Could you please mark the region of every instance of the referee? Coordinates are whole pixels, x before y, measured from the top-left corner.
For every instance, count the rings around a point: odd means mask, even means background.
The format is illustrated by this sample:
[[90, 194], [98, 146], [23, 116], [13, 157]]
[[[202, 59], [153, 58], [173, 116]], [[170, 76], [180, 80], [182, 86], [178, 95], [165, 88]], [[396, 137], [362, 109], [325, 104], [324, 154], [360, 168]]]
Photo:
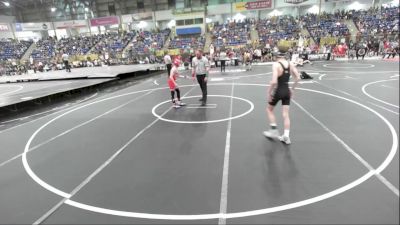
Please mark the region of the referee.
[[65, 51], [62, 56], [62, 59], [65, 66], [66, 72], [71, 72], [71, 69], [69, 63], [69, 56]]
[[170, 75], [170, 73], [172, 66], [172, 61], [171, 57], [166, 50], [165, 54], [166, 53], [164, 57], [164, 62], [166, 66], [167, 70], [167, 74], [168, 72], [167, 77], [171, 76]]
[[204, 57], [201, 50], [197, 50], [196, 53], [196, 57], [193, 58], [192, 63], [192, 77], [194, 81], [196, 75], [196, 77], [202, 92], [202, 98], [199, 100], [202, 102], [201, 106], [205, 106], [207, 102], [207, 87], [208, 75], [210, 67], [209, 60], [205, 57]]

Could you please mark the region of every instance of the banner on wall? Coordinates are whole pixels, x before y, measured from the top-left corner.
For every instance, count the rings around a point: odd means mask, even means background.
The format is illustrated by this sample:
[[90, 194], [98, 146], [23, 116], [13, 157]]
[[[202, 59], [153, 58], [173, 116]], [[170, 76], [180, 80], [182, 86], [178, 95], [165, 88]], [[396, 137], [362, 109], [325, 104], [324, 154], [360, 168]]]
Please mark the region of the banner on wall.
[[134, 21], [147, 20], [152, 20], [153, 18], [153, 12], [143, 12], [141, 13], [137, 13], [132, 15], [132, 17]]
[[327, 44], [329, 45], [333, 45], [337, 43], [338, 43], [338, 38], [336, 37], [322, 37], [320, 40], [320, 45], [322, 46]]
[[79, 55], [71, 56], [71, 61], [83, 61], [88, 60], [89, 57], [90, 59], [91, 60], [97, 60], [99, 59], [99, 55], [97, 54], [89, 54], [87, 55]]
[[276, 5], [275, 6], [276, 8], [285, 7], [300, 6], [305, 5], [318, 4], [319, 2], [319, 0], [285, 0], [283, 1], [276, 1]]
[[182, 28], [176, 29], [176, 34], [179, 35], [188, 35], [197, 34], [201, 34], [201, 27], [191, 27], [189, 28]]
[[[181, 54], [181, 50], [179, 49], [168, 49], [167, 51], [169, 55], [174, 56], [179, 55]], [[156, 49], [155, 54], [157, 57], [161, 57], [164, 56], [165, 52], [165, 50], [157, 50]]]
[[133, 21], [132, 15], [122, 15], [121, 18], [122, 23], [128, 24], [126, 23], [132, 23]]
[[38, 31], [53, 30], [53, 27], [51, 23], [49, 22], [43, 22], [41, 23], [16, 23], [15, 25], [15, 29], [17, 32], [20, 31]]
[[268, 9], [272, 8], [273, 4], [272, 1], [274, 0], [265, 0], [261, 1], [245, 2], [234, 3], [234, 10], [238, 12], [249, 10], [257, 10]]
[[309, 0], [284, 0], [285, 3], [294, 4], [301, 4], [308, 1]]
[[119, 17], [115, 16], [108, 16], [110, 17], [105, 17], [90, 19], [90, 26], [101, 26], [114, 25], [119, 24]]
[[77, 28], [83, 28], [87, 27], [87, 23], [86, 20], [68, 20], [70, 21], [54, 22], [54, 25], [57, 30], [58, 29]]
[[204, 16], [204, 12], [197, 12], [193, 13], [186, 13], [174, 14], [174, 18], [177, 19], [182, 19], [197, 18], [203, 18]]
[[10, 31], [9, 26], [6, 24], [0, 23], [0, 32], [2, 32], [7, 31], [5, 32]]
[[325, 0], [325, 2], [346, 2], [344, 1], [348, 2], [348, 0]]
[[126, 15], [122, 15], [121, 18], [122, 23], [131, 23], [137, 21], [149, 21], [153, 20], [153, 12], [144, 12], [142, 13], [130, 14]]

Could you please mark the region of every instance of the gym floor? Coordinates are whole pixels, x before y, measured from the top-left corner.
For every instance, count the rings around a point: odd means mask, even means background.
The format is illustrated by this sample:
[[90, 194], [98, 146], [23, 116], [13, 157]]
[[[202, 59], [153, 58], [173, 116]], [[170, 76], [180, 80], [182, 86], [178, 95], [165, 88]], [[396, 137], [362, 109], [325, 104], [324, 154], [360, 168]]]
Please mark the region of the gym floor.
[[[277, 141], [266, 139], [261, 133], [269, 127], [265, 112], [267, 84], [271, 78], [271, 66], [253, 66], [252, 71], [245, 71], [243, 67], [227, 67], [225, 74], [216, 68], [211, 71], [208, 89], [209, 97], [207, 107], [199, 107], [200, 88], [188, 78], [181, 78], [179, 82], [184, 101], [189, 105], [178, 109], [172, 109], [165, 74], [154, 76], [120, 89], [22, 123], [0, 127], [0, 224], [120, 224], [124, 223], [215, 224], [333, 224], [399, 224], [399, 164], [398, 143], [399, 121], [399, 62], [369, 61], [331, 62], [323, 61], [299, 68], [315, 78], [301, 81], [291, 103], [291, 145], [287, 146]], [[282, 133], [281, 104], [276, 109], [279, 129]], [[9, 88], [2, 93], [16, 91]]]

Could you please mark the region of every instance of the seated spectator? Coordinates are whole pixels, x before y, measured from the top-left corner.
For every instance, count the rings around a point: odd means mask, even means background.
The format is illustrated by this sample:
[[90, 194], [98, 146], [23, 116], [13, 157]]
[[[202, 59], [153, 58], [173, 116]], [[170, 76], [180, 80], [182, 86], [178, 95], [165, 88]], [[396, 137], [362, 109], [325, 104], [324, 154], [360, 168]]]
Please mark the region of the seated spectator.
[[233, 46], [246, 45], [250, 39], [250, 32], [249, 28], [251, 24], [250, 25], [250, 20], [245, 20], [241, 22], [234, 21], [220, 25], [219, 23], [215, 23], [212, 31], [213, 39], [213, 45], [218, 48], [218, 47], [227, 46]]
[[30, 41], [19, 41], [12, 39], [1, 39], [0, 42], [0, 60], [17, 60], [22, 58], [26, 51], [31, 45], [34, 42]]
[[176, 37], [172, 40], [171, 40], [169, 48], [172, 49], [200, 49], [204, 48], [205, 40], [206, 39], [202, 36], [184, 36], [182, 37]]

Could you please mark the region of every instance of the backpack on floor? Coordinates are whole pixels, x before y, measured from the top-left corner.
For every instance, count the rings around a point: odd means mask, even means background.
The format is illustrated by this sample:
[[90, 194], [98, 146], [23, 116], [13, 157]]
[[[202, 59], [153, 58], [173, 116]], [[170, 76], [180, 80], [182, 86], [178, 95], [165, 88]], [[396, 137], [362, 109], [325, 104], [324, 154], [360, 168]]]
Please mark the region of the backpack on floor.
[[313, 79], [313, 77], [312, 77], [308, 74], [305, 72], [301, 72], [301, 76], [300, 74], [301, 79]]

